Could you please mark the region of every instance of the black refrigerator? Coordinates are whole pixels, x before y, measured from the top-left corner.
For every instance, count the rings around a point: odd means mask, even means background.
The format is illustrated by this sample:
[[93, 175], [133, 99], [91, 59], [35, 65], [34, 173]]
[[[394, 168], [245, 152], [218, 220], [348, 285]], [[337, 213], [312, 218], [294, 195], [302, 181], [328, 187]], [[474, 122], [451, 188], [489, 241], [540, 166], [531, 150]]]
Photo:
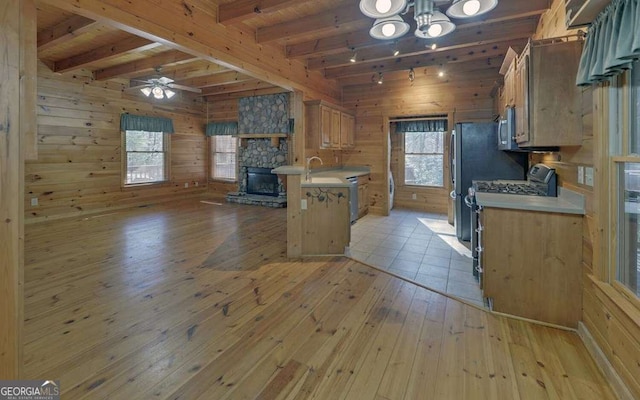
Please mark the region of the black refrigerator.
[[450, 151], [451, 173], [454, 190], [451, 194], [455, 201], [455, 225], [457, 238], [464, 241], [469, 241], [471, 237], [471, 208], [464, 202], [473, 180], [525, 180], [528, 167], [528, 153], [503, 151], [498, 149], [498, 123], [490, 123], [458, 123], [452, 133]]

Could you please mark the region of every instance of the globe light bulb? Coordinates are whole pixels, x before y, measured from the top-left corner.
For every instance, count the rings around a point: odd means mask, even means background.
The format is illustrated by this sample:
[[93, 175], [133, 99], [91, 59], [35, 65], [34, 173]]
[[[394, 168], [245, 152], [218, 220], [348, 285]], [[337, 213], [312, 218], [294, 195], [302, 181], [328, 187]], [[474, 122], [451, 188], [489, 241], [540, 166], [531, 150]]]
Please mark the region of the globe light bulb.
[[157, 86], [153, 88], [152, 91], [153, 94], [156, 99], [162, 99], [164, 96], [163, 89]]
[[390, 10], [392, 5], [391, 0], [377, 0], [375, 4], [375, 7], [377, 11], [381, 14], [385, 14], [386, 13]]
[[443, 30], [442, 26], [439, 24], [433, 24], [431, 25], [430, 25], [427, 32], [432, 37], [436, 37], [440, 36]]
[[382, 34], [386, 37], [390, 37], [394, 35], [396, 31], [396, 29], [395, 25], [391, 23], [387, 23], [382, 26]]
[[463, 5], [463, 11], [465, 15], [470, 16], [477, 14], [480, 9], [480, 1], [478, 0], [467, 0]]

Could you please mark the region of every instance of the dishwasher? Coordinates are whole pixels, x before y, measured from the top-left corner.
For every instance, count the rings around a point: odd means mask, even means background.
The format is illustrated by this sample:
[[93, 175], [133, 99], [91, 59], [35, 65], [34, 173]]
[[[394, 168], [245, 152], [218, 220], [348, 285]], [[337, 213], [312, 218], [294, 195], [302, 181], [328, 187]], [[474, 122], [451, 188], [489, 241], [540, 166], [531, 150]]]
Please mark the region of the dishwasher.
[[350, 177], [346, 179], [349, 183], [349, 193], [350, 215], [350, 224], [354, 224], [358, 217], [358, 177]]

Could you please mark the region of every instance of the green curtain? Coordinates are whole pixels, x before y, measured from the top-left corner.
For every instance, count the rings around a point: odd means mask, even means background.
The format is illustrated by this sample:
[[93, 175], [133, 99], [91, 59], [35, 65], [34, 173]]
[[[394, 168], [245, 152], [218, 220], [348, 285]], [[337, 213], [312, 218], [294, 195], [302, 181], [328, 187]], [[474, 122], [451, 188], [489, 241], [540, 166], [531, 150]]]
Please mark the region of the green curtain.
[[404, 121], [399, 121], [395, 122], [396, 126], [396, 133], [415, 132], [440, 132], [447, 131], [447, 119], [430, 119], [428, 120]]
[[172, 120], [168, 118], [143, 116], [128, 114], [121, 114], [120, 128], [123, 132], [129, 130], [136, 131], [159, 132], [168, 133], [174, 133], [174, 129]]
[[238, 132], [238, 123], [234, 121], [235, 122], [209, 122], [206, 126], [205, 135], [209, 136], [228, 135], [237, 136]]
[[634, 61], [640, 57], [640, 0], [613, 0], [595, 19], [589, 28], [576, 79], [577, 86], [586, 86], [600, 82], [631, 68]]

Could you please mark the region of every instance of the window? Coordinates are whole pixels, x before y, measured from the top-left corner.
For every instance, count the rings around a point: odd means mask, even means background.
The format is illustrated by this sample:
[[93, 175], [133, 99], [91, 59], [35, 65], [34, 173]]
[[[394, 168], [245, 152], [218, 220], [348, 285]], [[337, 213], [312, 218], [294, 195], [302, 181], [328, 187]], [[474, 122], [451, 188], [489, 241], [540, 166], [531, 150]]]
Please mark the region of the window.
[[168, 180], [168, 144], [167, 135], [161, 132], [152, 132], [127, 130], [125, 133], [125, 151], [126, 175], [124, 181], [125, 185], [130, 185], [156, 183], [163, 182]]
[[405, 168], [404, 181], [406, 185], [413, 185], [439, 187], [443, 187], [444, 173], [444, 132], [408, 132], [404, 133], [404, 160]]
[[236, 136], [226, 135], [211, 136], [211, 168], [210, 175], [212, 179], [236, 181], [237, 177], [236, 155], [237, 151], [237, 140]]
[[633, 69], [628, 72], [623, 83], [618, 89], [620, 96], [617, 103], [618, 121], [611, 121], [618, 135], [614, 135], [612, 145], [613, 167], [617, 175], [613, 182], [615, 186], [613, 193], [617, 193], [617, 225], [616, 229], [618, 238], [615, 258], [616, 266], [615, 280], [640, 298], [640, 227], [639, 223], [640, 207], [640, 70], [640, 62], [636, 62]]

